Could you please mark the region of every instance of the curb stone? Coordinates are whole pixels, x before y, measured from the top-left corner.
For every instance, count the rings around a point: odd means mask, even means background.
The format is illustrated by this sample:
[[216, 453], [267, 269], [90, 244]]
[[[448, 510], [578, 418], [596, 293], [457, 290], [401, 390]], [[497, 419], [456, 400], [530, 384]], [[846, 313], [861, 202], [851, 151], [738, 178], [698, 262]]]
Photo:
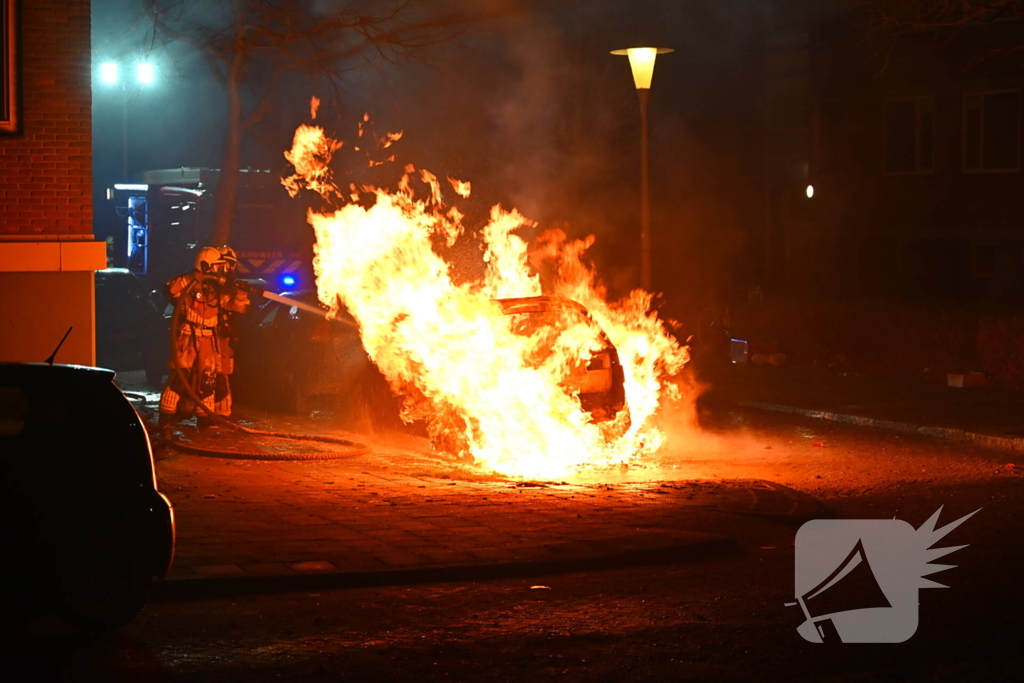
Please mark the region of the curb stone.
[[763, 410], [793, 414], [814, 418], [905, 433], [919, 434], [954, 441], [967, 442], [986, 447], [1015, 451], [1024, 451], [1024, 438], [1006, 437], [969, 431], [962, 429], [925, 425], [860, 416], [756, 401], [738, 401], [739, 405]]
[[276, 571], [265, 574], [245, 571], [242, 567], [227, 565], [233, 571], [220, 571], [193, 578], [170, 578], [154, 585], [153, 601], [158, 602], [173, 602], [215, 597], [286, 591], [486, 580], [568, 574], [575, 572], [659, 565], [680, 561], [696, 561], [738, 554], [739, 548], [734, 538], [719, 534], [677, 531], [638, 536], [575, 541], [544, 546], [548, 559], [531, 556], [499, 562], [420, 567], [405, 569], [350, 571], [340, 570], [329, 562], [310, 562], [287, 565], [295, 571], [288, 573]]

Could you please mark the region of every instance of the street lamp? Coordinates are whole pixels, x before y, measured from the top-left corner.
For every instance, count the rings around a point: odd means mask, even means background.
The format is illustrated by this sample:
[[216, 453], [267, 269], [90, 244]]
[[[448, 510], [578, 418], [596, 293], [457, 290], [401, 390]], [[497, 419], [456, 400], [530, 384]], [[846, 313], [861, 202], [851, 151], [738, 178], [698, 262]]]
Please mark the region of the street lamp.
[[[109, 86], [120, 85], [122, 105], [122, 180], [127, 180], [128, 170], [128, 122], [127, 89], [126, 79], [121, 77], [121, 65], [113, 61], [108, 61], [100, 64], [98, 73], [99, 81], [103, 84]], [[134, 75], [136, 83], [143, 86], [152, 84], [155, 79], [155, 66], [149, 62], [140, 62], [135, 65]]]
[[641, 287], [647, 291], [651, 291], [650, 232], [649, 188], [648, 138], [648, 127], [647, 112], [649, 96], [656, 56], [672, 52], [670, 48], [637, 47], [611, 51], [612, 55], [624, 55], [628, 57], [639, 99], [641, 115]]

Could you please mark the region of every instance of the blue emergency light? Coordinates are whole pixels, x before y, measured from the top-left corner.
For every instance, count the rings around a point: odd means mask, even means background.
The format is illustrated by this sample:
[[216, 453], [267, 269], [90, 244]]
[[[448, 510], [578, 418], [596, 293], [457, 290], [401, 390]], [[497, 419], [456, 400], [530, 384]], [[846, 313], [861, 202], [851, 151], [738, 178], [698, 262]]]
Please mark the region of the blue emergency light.
[[282, 286], [287, 287], [291, 287], [295, 285], [297, 281], [295, 277], [290, 274], [286, 274], [281, 277], [281, 282]]

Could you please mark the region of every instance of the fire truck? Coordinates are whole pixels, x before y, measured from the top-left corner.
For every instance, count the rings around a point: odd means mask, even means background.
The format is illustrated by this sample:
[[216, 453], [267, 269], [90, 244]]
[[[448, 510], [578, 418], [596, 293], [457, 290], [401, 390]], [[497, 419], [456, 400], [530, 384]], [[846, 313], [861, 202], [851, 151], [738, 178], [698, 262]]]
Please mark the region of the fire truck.
[[[107, 197], [114, 200], [119, 221], [115, 236], [113, 265], [126, 268], [137, 274], [149, 289], [158, 289], [173, 276], [192, 269], [196, 251], [209, 243], [221, 171], [217, 169], [183, 168], [150, 170], [143, 173], [141, 183], [116, 184]], [[279, 175], [266, 170], [242, 169], [229, 243], [240, 255], [236, 277], [265, 281], [269, 289], [279, 291], [295, 290], [312, 286], [313, 231], [305, 219], [307, 206], [300, 199], [292, 199], [281, 184]]]

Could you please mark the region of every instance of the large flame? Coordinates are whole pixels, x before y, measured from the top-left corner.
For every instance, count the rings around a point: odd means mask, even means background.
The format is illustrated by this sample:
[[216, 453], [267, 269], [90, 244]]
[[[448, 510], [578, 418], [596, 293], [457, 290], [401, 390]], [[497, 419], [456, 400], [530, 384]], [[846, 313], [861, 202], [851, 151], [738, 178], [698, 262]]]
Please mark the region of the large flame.
[[[299, 126], [289, 158], [297, 172], [285, 181], [290, 191], [303, 184], [323, 195], [354, 200], [332, 212], [307, 215], [316, 235], [314, 266], [319, 299], [335, 313], [342, 304], [359, 323], [363, 347], [404, 403], [404, 419], [425, 421], [434, 442], [447, 451], [464, 451], [482, 465], [504, 474], [534, 478], [559, 478], [581, 468], [620, 464], [659, 448], [664, 437], [651, 423], [660, 401], [675, 390], [670, 380], [689, 358], [650, 308], [651, 295], [640, 290], [613, 304], [582, 256], [594, 240], [570, 241], [561, 231], [544, 231], [531, 246], [517, 233], [535, 231], [537, 225], [516, 211], [493, 206], [488, 223], [476, 232], [483, 241], [484, 277], [459, 281], [441, 253], [464, 235], [461, 211], [444, 203], [441, 184], [433, 174], [407, 165], [395, 191], [363, 187], [370, 197], [327, 191], [329, 154], [341, 146], [316, 126]], [[594, 321], [617, 349], [623, 367], [627, 407], [613, 419], [599, 422], [582, 408], [577, 380], [603, 342]], [[557, 324], [524, 334], [497, 299], [535, 297], [544, 293], [577, 301], [589, 310], [592, 321], [569, 306], [552, 312]], [[469, 196], [469, 183], [448, 178], [457, 196]], [[428, 190], [421, 199], [412, 188], [421, 184]], [[541, 271], [548, 291], [542, 292]]]

